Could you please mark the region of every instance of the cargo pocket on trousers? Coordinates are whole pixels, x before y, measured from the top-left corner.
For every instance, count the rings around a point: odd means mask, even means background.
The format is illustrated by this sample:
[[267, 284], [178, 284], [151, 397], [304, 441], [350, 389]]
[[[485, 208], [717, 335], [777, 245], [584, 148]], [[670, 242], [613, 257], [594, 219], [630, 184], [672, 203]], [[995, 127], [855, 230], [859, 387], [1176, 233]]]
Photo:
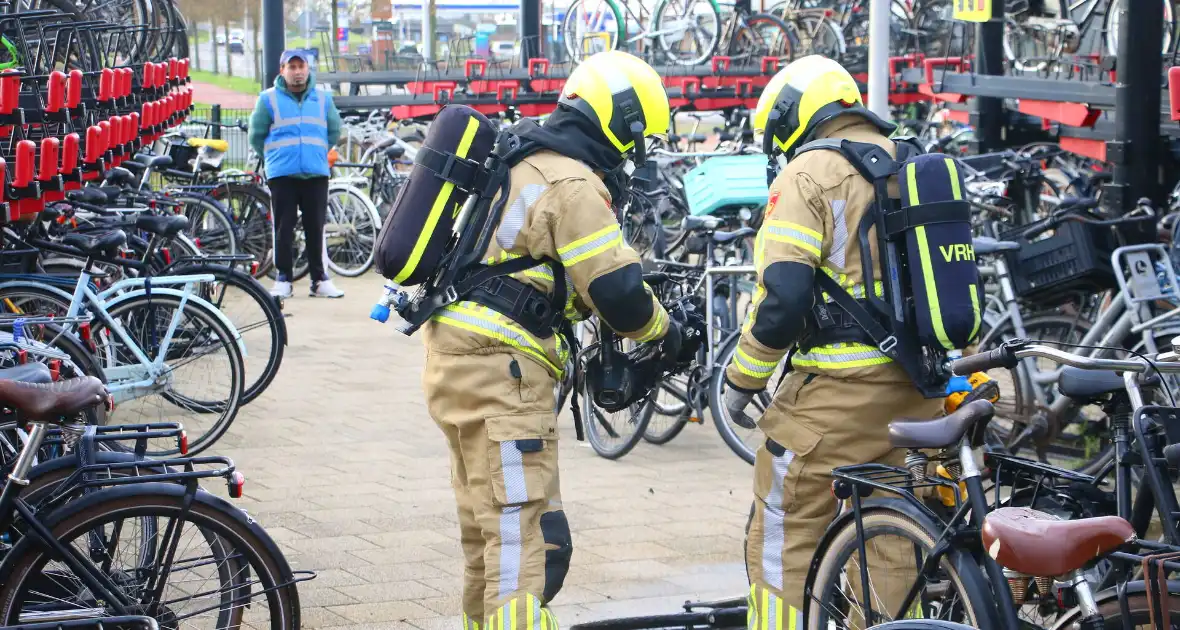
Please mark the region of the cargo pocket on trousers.
[[489, 442], [490, 475], [495, 503], [500, 506], [520, 504], [541, 500], [547, 497], [556, 478], [557, 457], [556, 448], [556, 416], [551, 412], [500, 416], [486, 419]]
[[769, 508], [789, 513], [795, 510], [797, 502], [796, 490], [800, 476], [806, 463], [806, 458], [816, 447], [822, 439], [822, 435], [809, 427], [791, 418], [781, 418], [776, 424], [776, 433], [783, 442], [778, 442], [768, 438], [766, 442], [767, 456], [760, 454], [755, 463], [755, 493]]

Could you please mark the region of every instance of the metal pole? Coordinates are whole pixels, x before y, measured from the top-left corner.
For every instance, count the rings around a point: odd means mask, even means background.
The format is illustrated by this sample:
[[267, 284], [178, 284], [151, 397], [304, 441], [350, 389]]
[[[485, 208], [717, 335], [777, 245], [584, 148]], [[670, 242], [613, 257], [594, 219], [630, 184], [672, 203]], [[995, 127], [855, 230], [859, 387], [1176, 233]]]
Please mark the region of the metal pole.
[[434, 0], [423, 0], [422, 11], [422, 53], [424, 61], [429, 62], [434, 60], [435, 56], [435, 5]]
[[888, 97], [889, 83], [889, 42], [890, 0], [871, 0], [869, 20], [868, 83], [868, 106], [869, 110], [887, 120], [890, 116]]
[[262, 0], [263, 44], [263, 66], [264, 70], [263, 85], [267, 86], [271, 85], [278, 74], [278, 64], [280, 56], [285, 47], [285, 40], [283, 6], [283, 0]]
[[521, 40], [520, 59], [522, 66], [527, 67], [528, 59], [543, 57], [544, 44], [543, 37], [541, 0], [521, 0], [520, 11], [520, 34]]
[[331, 48], [333, 55], [333, 62], [335, 62], [335, 58], [339, 56], [339, 27], [338, 12], [339, 0], [331, 0], [331, 12], [332, 44]]
[[[1161, 81], [1162, 64], [1161, 45], [1163, 34], [1161, 7], [1158, 0], [1132, 0], [1120, 3], [1120, 25], [1115, 94], [1115, 140], [1107, 144], [1107, 158], [1113, 165], [1113, 182], [1104, 189], [1103, 200], [1111, 210], [1124, 213], [1134, 208], [1139, 198], [1146, 197], [1158, 205], [1164, 201], [1159, 180]], [[1133, 14], [1144, 19], [1132, 19]]]
[[[975, 51], [977, 66], [975, 70], [978, 75], [1003, 76], [1004, 56], [1003, 50], [1004, 20], [1004, 0], [991, 0], [992, 10], [992, 20], [978, 24]], [[970, 115], [970, 122], [976, 129], [976, 138], [972, 147], [975, 153], [984, 153], [1001, 149], [1003, 142], [1004, 111], [1002, 98], [980, 97], [975, 99], [975, 103]], [[956, 28], [967, 28], [957, 24]]]
[[221, 104], [211, 104], [210, 122], [215, 123], [215, 124], [211, 129], [211, 134], [213, 139], [221, 139], [222, 131], [220, 126], [221, 122]]

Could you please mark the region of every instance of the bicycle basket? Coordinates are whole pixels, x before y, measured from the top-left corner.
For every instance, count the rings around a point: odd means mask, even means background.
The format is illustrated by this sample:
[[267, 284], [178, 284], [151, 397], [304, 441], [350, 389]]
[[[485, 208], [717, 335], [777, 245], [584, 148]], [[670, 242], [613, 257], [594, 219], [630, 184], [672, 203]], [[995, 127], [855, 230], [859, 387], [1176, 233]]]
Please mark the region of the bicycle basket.
[[1071, 221], [1061, 224], [1049, 237], [1030, 242], [1021, 235], [1029, 226], [1006, 232], [1000, 238], [1021, 243], [1020, 250], [1004, 252], [1012, 278], [1014, 289], [1018, 297], [1035, 302], [1051, 303], [1071, 293], [1082, 292], [1092, 293], [1116, 287], [1116, 282], [1111, 264], [1111, 254], [1116, 246], [1114, 234], [1111, 228]]
[[689, 206], [690, 213], [695, 216], [711, 215], [726, 207], [756, 206], [761, 207], [767, 203], [769, 193], [766, 178], [767, 157], [763, 155], [736, 155], [710, 158], [684, 175], [683, 180], [684, 193]]

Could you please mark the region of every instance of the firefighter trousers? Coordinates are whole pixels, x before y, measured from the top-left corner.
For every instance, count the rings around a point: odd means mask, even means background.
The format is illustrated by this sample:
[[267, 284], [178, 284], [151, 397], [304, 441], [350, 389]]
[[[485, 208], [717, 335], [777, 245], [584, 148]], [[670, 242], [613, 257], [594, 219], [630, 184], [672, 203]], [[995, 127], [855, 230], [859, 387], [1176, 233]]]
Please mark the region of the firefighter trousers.
[[451, 456], [451, 478], [456, 500], [465, 565], [462, 602], [464, 630], [512, 630], [557, 630], [556, 621], [546, 606], [560, 590], [572, 555], [570, 531], [560, 501], [554, 380], [546, 368], [522, 354], [503, 348], [490, 348], [483, 354], [451, 354], [428, 350], [423, 380], [429, 412], [446, 437]]
[[[825, 530], [837, 514], [837, 504], [831, 493], [832, 468], [872, 462], [903, 466], [905, 451], [889, 446], [888, 423], [899, 418], [931, 419], [940, 415], [942, 399], [924, 399], [915, 388], [904, 383], [835, 378], [831, 376], [792, 372], [784, 379], [759, 424], [768, 440], [756, 451], [754, 497], [745, 543], [745, 559], [750, 585], [750, 630], [803, 630], [804, 587], [811, 559]], [[898, 545], [878, 545], [869, 555], [870, 566], [882, 566], [892, 574], [909, 570], [913, 553]], [[877, 593], [889, 603], [895, 598], [898, 606], [912, 581], [890, 579], [880, 587], [873, 578], [874, 588], [897, 589], [899, 593]], [[853, 576], [853, 589], [859, 582], [858, 576]]]

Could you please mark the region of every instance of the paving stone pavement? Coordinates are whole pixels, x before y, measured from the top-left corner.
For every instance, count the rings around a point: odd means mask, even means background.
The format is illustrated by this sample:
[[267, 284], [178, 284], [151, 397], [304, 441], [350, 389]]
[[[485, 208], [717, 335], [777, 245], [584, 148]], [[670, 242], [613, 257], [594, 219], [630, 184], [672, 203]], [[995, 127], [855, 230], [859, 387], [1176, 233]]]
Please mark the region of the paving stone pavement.
[[[358, 279], [335, 279], [348, 295], [339, 301], [306, 298], [307, 284], [297, 282], [295, 298], [286, 301], [290, 342], [278, 378], [261, 398], [242, 410], [230, 431], [210, 452], [231, 456], [247, 479], [245, 496], [237, 501], [278, 541], [294, 569], [317, 570], [318, 578], [299, 586], [304, 628], [458, 628], [462, 564], [445, 441], [427, 413], [421, 392], [423, 353], [420, 337], [408, 338], [366, 316], [380, 293], [381, 279], [372, 273]], [[620, 461], [607, 461], [576, 441], [568, 410], [561, 422], [562, 499], [573, 531], [574, 553], [569, 576], [552, 606], [563, 626], [607, 617], [675, 612], [685, 600], [741, 596], [746, 588], [742, 551], [743, 532], [749, 508], [752, 468], [729, 450], [711, 424], [690, 426], [666, 446], [642, 443]]]

